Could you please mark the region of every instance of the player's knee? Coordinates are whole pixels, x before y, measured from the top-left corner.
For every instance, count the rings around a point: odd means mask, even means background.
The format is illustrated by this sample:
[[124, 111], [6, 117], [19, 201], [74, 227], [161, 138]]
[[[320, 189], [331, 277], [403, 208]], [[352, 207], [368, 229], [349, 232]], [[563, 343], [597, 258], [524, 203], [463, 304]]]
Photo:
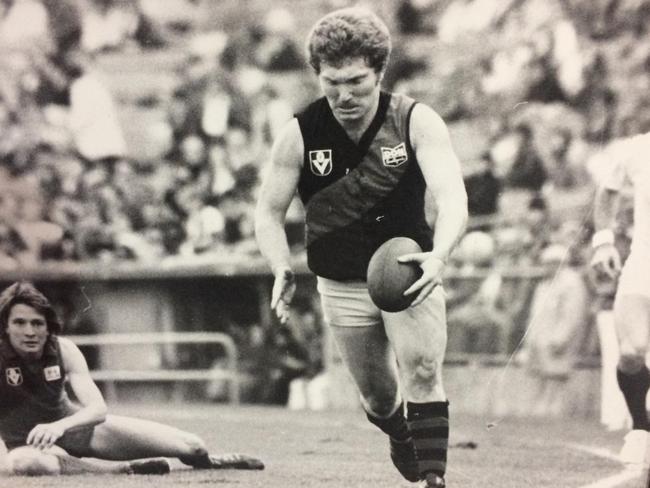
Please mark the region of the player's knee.
[[430, 383], [436, 379], [439, 367], [438, 361], [434, 357], [426, 356], [422, 356], [416, 361], [413, 374], [415, 381], [427, 383]]
[[413, 360], [409, 378], [411, 388], [419, 391], [424, 390], [428, 391], [434, 389], [438, 377], [440, 365], [436, 358], [428, 355], [423, 355]]
[[645, 355], [642, 353], [622, 353], [619, 359], [618, 365], [618, 369], [622, 372], [628, 374], [633, 374], [638, 372], [645, 367]]
[[48, 456], [33, 448], [29, 447], [15, 449], [8, 454], [6, 463], [8, 471], [13, 475], [22, 476], [34, 476], [53, 475], [60, 474], [60, 468], [58, 460], [55, 456]]
[[396, 393], [390, 394], [387, 392], [378, 392], [371, 394], [367, 394], [363, 396], [362, 400], [364, 404], [364, 409], [373, 416], [382, 418], [391, 415], [395, 409], [396, 399]]

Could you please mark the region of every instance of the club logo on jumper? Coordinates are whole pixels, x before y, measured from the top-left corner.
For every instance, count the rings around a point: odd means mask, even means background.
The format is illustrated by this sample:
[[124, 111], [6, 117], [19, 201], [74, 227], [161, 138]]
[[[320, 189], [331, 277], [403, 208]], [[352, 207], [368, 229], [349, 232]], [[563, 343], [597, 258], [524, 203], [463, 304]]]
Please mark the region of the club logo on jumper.
[[311, 169], [314, 174], [318, 176], [326, 176], [330, 174], [332, 170], [332, 153], [331, 149], [323, 149], [319, 150], [309, 151], [309, 157]]
[[408, 154], [407, 156], [406, 146], [404, 142], [403, 142], [393, 148], [385, 147], [381, 147], [382, 160], [384, 165], [388, 167], [395, 167], [399, 166], [408, 160]]
[[55, 365], [48, 367], [44, 368], [44, 373], [46, 381], [55, 381], [59, 379], [61, 379], [61, 373], [59, 365]]
[[6, 368], [6, 375], [7, 383], [12, 386], [18, 386], [22, 384], [23, 380], [22, 372], [19, 367], [15, 367], [11, 368]]

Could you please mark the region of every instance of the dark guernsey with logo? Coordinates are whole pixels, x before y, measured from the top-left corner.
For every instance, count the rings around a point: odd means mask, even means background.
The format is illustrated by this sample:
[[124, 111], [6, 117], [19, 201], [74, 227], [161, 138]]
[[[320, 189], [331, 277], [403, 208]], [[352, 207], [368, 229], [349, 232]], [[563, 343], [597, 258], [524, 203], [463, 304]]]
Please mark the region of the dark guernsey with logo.
[[432, 250], [433, 231], [425, 221], [424, 200], [426, 185], [409, 140], [409, 120], [415, 101], [406, 96], [381, 92], [378, 112], [358, 144], [352, 141], [332, 113], [326, 99], [322, 98], [313, 103], [297, 116], [304, 143], [304, 161], [297, 190], [306, 209], [306, 239], [308, 263], [311, 270], [319, 276], [342, 281], [365, 280], [370, 257], [381, 244], [392, 237], [403, 236], [412, 238], [426, 251]]
[[6, 339], [0, 339], [0, 370], [2, 375], [0, 383], [0, 436], [9, 449], [25, 444], [26, 437], [34, 426], [41, 423], [49, 423], [70, 415], [75, 410], [64, 390], [65, 374], [58, 339], [51, 335], [46, 343], [42, 359], [34, 361], [26, 361], [18, 356]]

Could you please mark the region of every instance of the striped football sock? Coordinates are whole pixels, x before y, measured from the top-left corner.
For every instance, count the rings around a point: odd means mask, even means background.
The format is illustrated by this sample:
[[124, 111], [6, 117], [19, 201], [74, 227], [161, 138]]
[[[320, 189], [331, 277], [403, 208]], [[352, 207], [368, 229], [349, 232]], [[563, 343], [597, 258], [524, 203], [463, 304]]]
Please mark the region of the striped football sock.
[[366, 412], [368, 420], [396, 441], [406, 441], [410, 436], [407, 423], [404, 414], [404, 406], [402, 402], [393, 414], [388, 417], [384, 418], [377, 417], [370, 413]]
[[426, 473], [434, 473], [443, 479], [446, 469], [447, 454], [449, 433], [449, 420], [448, 401], [440, 402], [414, 403], [410, 401], [407, 405], [407, 422], [415, 447], [419, 473], [422, 479], [426, 478]]

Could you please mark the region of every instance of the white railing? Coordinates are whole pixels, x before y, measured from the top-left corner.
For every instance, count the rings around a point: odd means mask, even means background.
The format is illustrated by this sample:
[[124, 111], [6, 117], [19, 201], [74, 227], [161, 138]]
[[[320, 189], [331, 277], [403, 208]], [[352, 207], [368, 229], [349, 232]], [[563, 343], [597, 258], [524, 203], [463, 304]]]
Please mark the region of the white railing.
[[[239, 403], [239, 378], [237, 366], [238, 351], [234, 342], [230, 336], [224, 333], [216, 332], [156, 332], [152, 333], [116, 333], [81, 335], [66, 335], [78, 346], [122, 346], [164, 344], [219, 344], [223, 347], [225, 354], [225, 368], [221, 369], [212, 368], [202, 369], [98, 369], [89, 371], [94, 380], [105, 384], [105, 394], [107, 401], [111, 402], [117, 398], [115, 383], [120, 382], [170, 382], [179, 383], [191, 381], [206, 381], [224, 380], [228, 381], [228, 394], [230, 403]], [[176, 394], [181, 390], [175, 389]]]

